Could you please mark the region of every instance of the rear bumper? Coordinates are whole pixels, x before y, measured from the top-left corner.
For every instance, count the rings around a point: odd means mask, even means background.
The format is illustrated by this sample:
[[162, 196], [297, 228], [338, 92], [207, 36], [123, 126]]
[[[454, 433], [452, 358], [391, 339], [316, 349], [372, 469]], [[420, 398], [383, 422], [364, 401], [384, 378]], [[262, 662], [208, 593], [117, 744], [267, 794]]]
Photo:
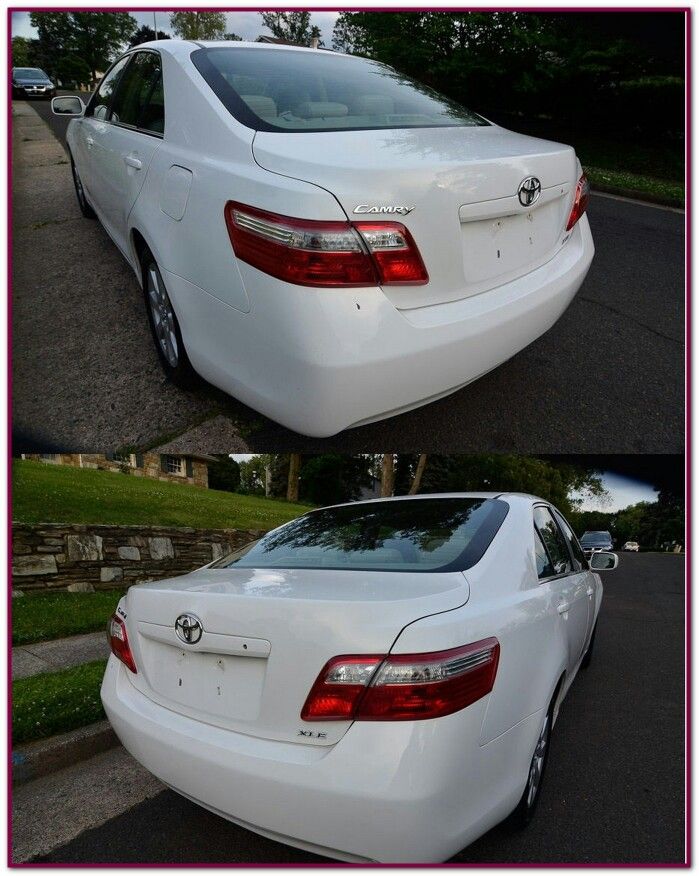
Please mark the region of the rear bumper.
[[164, 272], [192, 365], [204, 378], [267, 416], [302, 434], [325, 437], [347, 428], [410, 410], [458, 389], [503, 363], [548, 330], [565, 311], [585, 278], [595, 252], [587, 218], [583, 216], [563, 249], [549, 263], [509, 284], [464, 300], [405, 311], [397, 310], [380, 289], [317, 290], [287, 284], [262, 274], [244, 263], [238, 264], [251, 302], [250, 312], [242, 313], [175, 274]]
[[274, 839], [324, 855], [350, 861], [366, 861], [430, 863], [446, 860], [507, 816], [521, 796], [541, 719], [538, 712], [484, 747], [477, 744], [488, 701], [487, 697], [461, 712], [434, 721], [355, 723], [337, 745], [317, 746], [263, 740], [203, 724], [155, 704], [131, 685], [126, 668], [111, 656], [101, 690], [107, 716], [126, 749], [165, 784], [220, 815]]

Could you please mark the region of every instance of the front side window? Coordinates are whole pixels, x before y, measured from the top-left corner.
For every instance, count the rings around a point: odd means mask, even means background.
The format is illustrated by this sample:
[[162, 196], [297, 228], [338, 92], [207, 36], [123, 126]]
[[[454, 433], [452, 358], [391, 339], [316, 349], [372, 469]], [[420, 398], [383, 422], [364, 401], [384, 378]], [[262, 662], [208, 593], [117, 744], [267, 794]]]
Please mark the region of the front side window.
[[538, 505], [534, 510], [534, 522], [548, 553], [555, 576], [572, 572], [572, 564], [568, 548], [560, 530], [549, 509]]
[[164, 129], [164, 100], [160, 56], [153, 52], [138, 52], [121, 79], [111, 110], [111, 121], [134, 128], [162, 134]]
[[321, 51], [307, 52], [274, 49], [222, 47], [198, 50], [191, 55], [194, 64], [227, 109], [242, 123], [256, 130], [294, 132], [429, 127], [467, 127], [489, 125], [487, 121], [437, 92], [382, 64], [371, 60]]
[[428, 572], [462, 570], [470, 567], [482, 557], [506, 516], [509, 506], [501, 499], [452, 498], [382, 501], [334, 507], [311, 512], [268, 534], [245, 550], [221, 560], [211, 568], [316, 568], [379, 571]]
[[555, 510], [555, 516], [560, 528], [572, 554], [574, 560], [575, 570], [578, 571], [588, 568], [588, 564], [581, 546], [571, 527], [559, 512]]
[[86, 112], [86, 117], [91, 115], [100, 120], [105, 120], [108, 115], [111, 102], [122, 75], [131, 57], [127, 56], [118, 61], [108, 72], [102, 80]]

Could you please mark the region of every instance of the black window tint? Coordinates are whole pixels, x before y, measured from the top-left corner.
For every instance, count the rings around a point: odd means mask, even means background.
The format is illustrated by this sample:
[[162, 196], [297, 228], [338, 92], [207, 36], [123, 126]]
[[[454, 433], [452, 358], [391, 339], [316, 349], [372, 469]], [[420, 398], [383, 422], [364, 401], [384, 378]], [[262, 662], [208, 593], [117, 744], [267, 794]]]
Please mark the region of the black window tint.
[[111, 120], [118, 123], [159, 133], [164, 131], [164, 106], [160, 57], [152, 52], [138, 52], [121, 79], [116, 97], [112, 107]]
[[575, 566], [577, 571], [588, 568], [587, 561], [580, 545], [573, 531], [565, 519], [560, 513], [556, 511], [555, 515], [560, 527], [573, 555]]
[[96, 92], [89, 109], [86, 115], [92, 115], [96, 118], [104, 120], [108, 114], [110, 104], [125, 68], [130, 58], [127, 56], [116, 63], [102, 80]]
[[535, 522], [553, 565], [554, 574], [562, 574], [573, 571], [569, 552], [565, 541], [556, 523], [549, 510], [542, 506], [534, 508], [534, 516]]
[[535, 555], [537, 568], [537, 574], [539, 578], [545, 578], [554, 575], [554, 571], [538, 530], [534, 528]]
[[508, 505], [499, 499], [454, 498], [383, 501], [333, 507], [311, 512], [267, 534], [247, 550], [225, 558], [214, 564], [211, 568], [317, 568], [423, 572], [462, 570], [470, 567], [483, 556], [508, 511]]

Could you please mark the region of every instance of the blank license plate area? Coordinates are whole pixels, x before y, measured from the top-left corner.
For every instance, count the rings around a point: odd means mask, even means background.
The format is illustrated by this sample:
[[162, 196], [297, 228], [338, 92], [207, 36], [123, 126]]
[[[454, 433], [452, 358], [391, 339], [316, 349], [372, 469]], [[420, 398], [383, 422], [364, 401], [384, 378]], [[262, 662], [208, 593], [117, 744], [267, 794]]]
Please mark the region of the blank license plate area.
[[160, 696], [189, 709], [203, 712], [213, 717], [245, 721], [255, 720], [259, 713], [267, 663], [267, 659], [255, 657], [243, 657], [185, 650], [141, 636], [140, 645], [146, 668], [145, 674], [150, 687]]
[[558, 198], [530, 212], [462, 222], [462, 230], [465, 277], [470, 284], [481, 284], [505, 275], [522, 274], [534, 269], [551, 255], [561, 236], [564, 227], [561, 215], [562, 199]]

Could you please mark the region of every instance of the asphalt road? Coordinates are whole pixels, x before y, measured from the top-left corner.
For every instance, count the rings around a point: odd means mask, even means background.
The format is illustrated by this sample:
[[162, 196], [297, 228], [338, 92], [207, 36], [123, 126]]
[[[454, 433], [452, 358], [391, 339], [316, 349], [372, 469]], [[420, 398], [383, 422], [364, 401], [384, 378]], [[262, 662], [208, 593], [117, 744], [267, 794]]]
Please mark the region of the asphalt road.
[[[670, 554], [622, 554], [619, 569], [604, 576], [605, 592], [592, 665], [578, 676], [563, 705], [552, 737], [549, 764], [536, 817], [526, 830], [513, 833], [500, 825], [452, 859], [460, 863], [651, 863], [684, 862], [684, 618], [684, 557]], [[319, 862], [323, 859], [262, 838], [211, 814], [167, 790], [91, 830], [36, 861], [70, 863], [248, 863]]]
[[[21, 450], [89, 450], [179, 442], [179, 448], [212, 451], [336, 450], [349, 452], [386, 450], [493, 451], [532, 453], [684, 452], [684, 215], [678, 212], [593, 194], [589, 214], [597, 252], [588, 277], [568, 311], [548, 333], [498, 369], [455, 394], [413, 412], [345, 432], [331, 439], [315, 440], [292, 433], [206, 384], [185, 393], [165, 381], [148, 333], [142, 295], [128, 267], [99, 225], [79, 216], [66, 163], [37, 173], [30, 165], [15, 174], [13, 202], [15, 211], [14, 266], [14, 406], [15, 448]], [[61, 139], [68, 121], [52, 116], [47, 101], [31, 105]], [[21, 154], [23, 137], [15, 148]]]

